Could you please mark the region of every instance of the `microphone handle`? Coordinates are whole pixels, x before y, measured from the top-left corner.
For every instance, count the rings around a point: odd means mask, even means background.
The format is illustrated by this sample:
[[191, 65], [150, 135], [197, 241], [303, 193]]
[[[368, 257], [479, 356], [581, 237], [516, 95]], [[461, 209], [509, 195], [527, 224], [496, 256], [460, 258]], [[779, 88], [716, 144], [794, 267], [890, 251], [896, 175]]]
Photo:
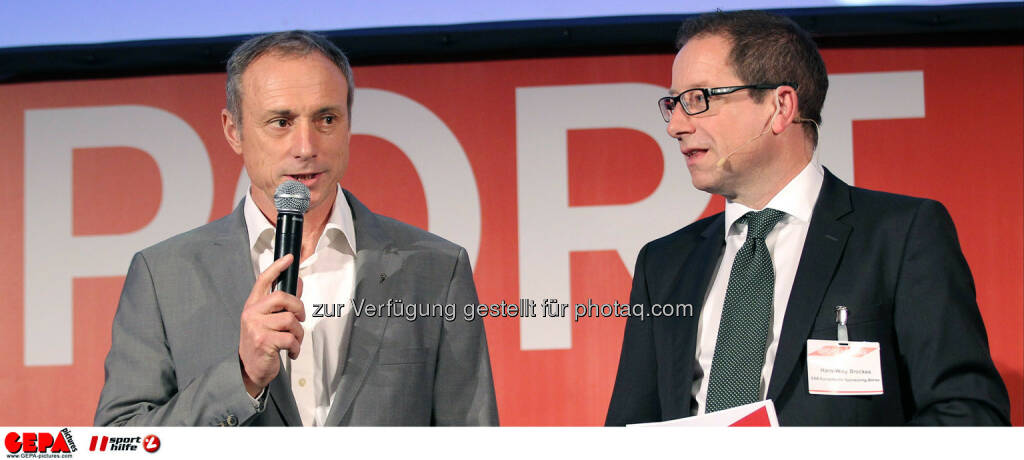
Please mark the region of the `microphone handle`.
[[281, 273], [274, 284], [273, 291], [282, 290], [292, 295], [296, 295], [298, 284], [298, 276], [300, 261], [302, 230], [304, 217], [300, 214], [278, 212], [275, 235], [275, 248], [274, 261], [289, 253], [293, 255], [293, 262], [285, 271]]

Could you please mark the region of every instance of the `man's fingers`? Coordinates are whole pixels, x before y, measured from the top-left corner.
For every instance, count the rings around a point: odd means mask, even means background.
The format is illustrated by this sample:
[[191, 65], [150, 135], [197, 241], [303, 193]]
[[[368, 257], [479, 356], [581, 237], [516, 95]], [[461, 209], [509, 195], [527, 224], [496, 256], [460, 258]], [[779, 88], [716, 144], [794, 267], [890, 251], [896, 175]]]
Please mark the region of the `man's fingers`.
[[273, 330], [284, 332], [290, 332], [301, 343], [304, 336], [304, 330], [301, 324], [291, 312], [280, 312], [269, 315], [268, 314], [266, 326]]
[[247, 305], [245, 311], [257, 314], [267, 314], [280, 312], [284, 311], [291, 312], [298, 321], [304, 321], [305, 317], [304, 307], [300, 299], [292, 295], [282, 291], [277, 291], [260, 299], [251, 305]]
[[274, 346], [279, 350], [286, 349], [289, 351], [289, 357], [293, 359], [297, 358], [300, 352], [300, 342], [291, 332], [275, 332], [272, 338]]
[[282, 300], [276, 304], [283, 306], [285, 310], [292, 313], [297, 320], [301, 322], [305, 320], [305, 314], [304, 305], [298, 297], [282, 292], [273, 294], [280, 296]]
[[263, 272], [257, 278], [250, 295], [249, 299], [252, 300], [254, 296], [263, 295], [269, 292], [273, 283], [278, 277], [282, 273], [291, 265], [293, 258], [292, 254], [286, 254], [273, 263]]
[[[242, 319], [243, 325], [247, 323], [252, 327], [257, 327], [253, 331], [259, 330], [260, 326], [270, 330], [264, 343], [278, 350], [288, 350], [292, 360], [298, 356], [304, 331], [300, 323], [305, 319], [305, 308], [298, 297], [282, 291], [270, 292], [271, 287], [277, 279], [291, 264], [294, 258], [291, 254], [286, 254], [273, 263], [257, 277], [246, 304]], [[301, 295], [302, 283], [300, 278], [298, 286], [298, 294]]]

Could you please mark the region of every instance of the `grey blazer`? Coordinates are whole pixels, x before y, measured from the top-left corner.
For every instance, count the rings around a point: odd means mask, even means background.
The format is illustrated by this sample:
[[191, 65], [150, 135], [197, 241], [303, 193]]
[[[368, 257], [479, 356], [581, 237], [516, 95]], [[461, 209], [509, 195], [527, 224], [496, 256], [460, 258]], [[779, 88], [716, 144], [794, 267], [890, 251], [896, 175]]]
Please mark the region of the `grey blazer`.
[[[257, 411], [242, 382], [238, 348], [241, 310], [255, 281], [242, 205], [229, 215], [138, 252], [131, 262], [113, 323], [111, 348], [105, 363], [105, 381], [94, 420], [95, 425], [168, 425], [223, 426], [243, 425], [302, 426], [285, 369], [269, 384], [268, 400], [262, 412]], [[466, 250], [435, 235], [371, 212], [346, 190], [357, 238], [355, 300], [380, 305], [390, 298], [408, 303], [457, 304], [458, 318], [450, 322], [441, 317], [420, 317], [412, 321], [399, 317], [361, 315], [353, 320], [346, 365], [326, 425], [497, 425], [498, 417], [483, 322], [462, 318], [463, 306], [478, 301]]]

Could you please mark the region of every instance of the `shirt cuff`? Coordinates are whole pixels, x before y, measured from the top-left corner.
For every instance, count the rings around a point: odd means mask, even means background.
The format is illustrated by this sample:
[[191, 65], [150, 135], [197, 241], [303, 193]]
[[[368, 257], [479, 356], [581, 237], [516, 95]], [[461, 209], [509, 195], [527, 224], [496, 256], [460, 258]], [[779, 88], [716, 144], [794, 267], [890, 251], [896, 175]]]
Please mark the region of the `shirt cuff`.
[[268, 387], [264, 387], [258, 395], [254, 398], [250, 395], [247, 394], [252, 402], [253, 406], [257, 413], [261, 413], [264, 411], [267, 399]]

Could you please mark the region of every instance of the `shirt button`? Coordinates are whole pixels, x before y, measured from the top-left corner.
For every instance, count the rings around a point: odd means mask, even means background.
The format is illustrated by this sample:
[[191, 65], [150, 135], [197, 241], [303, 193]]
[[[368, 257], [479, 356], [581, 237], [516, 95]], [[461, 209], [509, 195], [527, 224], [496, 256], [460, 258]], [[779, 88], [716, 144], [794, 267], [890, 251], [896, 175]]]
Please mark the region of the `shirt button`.
[[306, 379], [304, 378], [300, 378], [298, 381], [300, 387], [304, 387], [306, 384]]
[[228, 415], [227, 419], [226, 417], [226, 422], [227, 426], [236, 426], [237, 424], [237, 418], [233, 415]]

